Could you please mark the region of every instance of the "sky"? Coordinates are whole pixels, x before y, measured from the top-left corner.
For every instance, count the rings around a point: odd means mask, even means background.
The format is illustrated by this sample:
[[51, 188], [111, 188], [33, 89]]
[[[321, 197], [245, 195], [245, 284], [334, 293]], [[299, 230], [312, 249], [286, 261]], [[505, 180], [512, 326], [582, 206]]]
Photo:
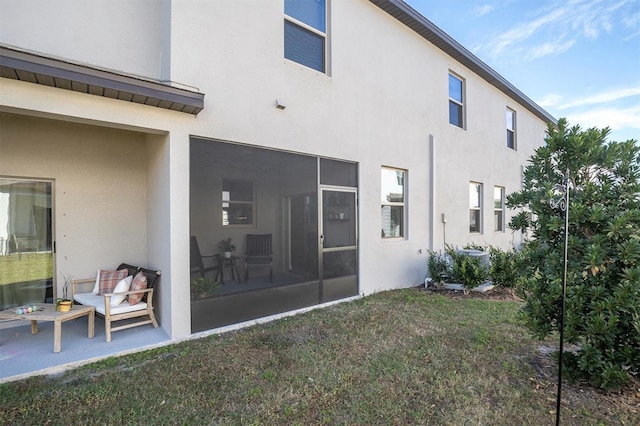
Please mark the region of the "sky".
[[640, 0], [404, 0], [413, 8], [452, 37], [557, 119], [565, 116], [571, 126], [578, 124], [583, 129], [594, 127], [612, 129], [608, 140], [619, 141], [634, 139], [640, 142]]

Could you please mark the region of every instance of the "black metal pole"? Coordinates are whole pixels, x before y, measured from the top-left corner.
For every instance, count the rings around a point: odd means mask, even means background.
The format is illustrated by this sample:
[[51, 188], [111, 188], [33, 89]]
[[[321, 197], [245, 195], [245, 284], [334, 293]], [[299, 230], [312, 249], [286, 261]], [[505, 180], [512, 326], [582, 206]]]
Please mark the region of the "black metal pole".
[[564, 327], [565, 305], [566, 292], [567, 272], [569, 224], [569, 183], [568, 170], [565, 179], [565, 189], [564, 210], [565, 214], [564, 227], [564, 249], [563, 264], [562, 287], [561, 303], [560, 322], [560, 338], [558, 364], [558, 380], [557, 391], [556, 414], [556, 426], [559, 426], [560, 422], [561, 395], [562, 389], [562, 373], [564, 342]]

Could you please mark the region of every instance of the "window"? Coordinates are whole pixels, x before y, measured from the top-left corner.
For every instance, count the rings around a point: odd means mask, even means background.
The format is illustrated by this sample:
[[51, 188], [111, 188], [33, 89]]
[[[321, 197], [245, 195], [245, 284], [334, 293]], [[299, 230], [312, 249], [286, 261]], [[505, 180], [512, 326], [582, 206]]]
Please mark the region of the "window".
[[450, 73], [449, 76], [449, 123], [464, 129], [464, 106], [463, 99], [464, 89], [463, 80]]
[[321, 72], [326, 72], [326, 0], [285, 0], [284, 41], [284, 48], [285, 58]]
[[498, 232], [504, 232], [505, 230], [504, 218], [505, 196], [505, 191], [504, 187], [495, 186], [494, 189], [494, 230]]
[[222, 202], [222, 226], [237, 225], [254, 225], [254, 198], [253, 183], [249, 181], [223, 179]]
[[481, 223], [482, 217], [481, 211], [482, 189], [482, 184], [480, 183], [471, 182], [469, 189], [469, 198], [470, 220], [470, 233], [481, 233], [482, 231]]
[[507, 143], [507, 147], [516, 150], [516, 138], [515, 127], [516, 115], [515, 111], [508, 108], [506, 110], [506, 121]]
[[405, 183], [406, 171], [402, 170], [383, 167], [381, 175], [381, 234], [382, 238], [396, 238], [405, 236]]

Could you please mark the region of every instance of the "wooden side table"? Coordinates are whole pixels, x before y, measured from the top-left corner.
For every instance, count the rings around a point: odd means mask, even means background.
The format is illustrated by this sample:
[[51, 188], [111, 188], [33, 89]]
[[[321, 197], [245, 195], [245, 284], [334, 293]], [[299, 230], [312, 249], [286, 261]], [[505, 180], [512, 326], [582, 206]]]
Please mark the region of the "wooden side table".
[[0, 319], [31, 320], [31, 334], [37, 334], [38, 330], [37, 321], [54, 321], [54, 352], [61, 352], [61, 331], [62, 323], [66, 321], [84, 316], [88, 316], [88, 338], [94, 338], [95, 322], [95, 309], [93, 306], [73, 305], [71, 310], [67, 312], [57, 312], [55, 304], [45, 304], [37, 303], [38, 310], [35, 312], [18, 315], [15, 308], [8, 310], [0, 311]]
[[232, 277], [232, 281], [237, 279], [238, 283], [241, 283], [240, 275], [237, 266], [236, 261], [241, 258], [233, 255], [229, 257], [219, 256], [218, 259], [218, 263], [219, 267], [216, 276], [216, 282], [219, 276], [222, 284], [224, 281], [224, 270], [226, 266], [230, 266]]

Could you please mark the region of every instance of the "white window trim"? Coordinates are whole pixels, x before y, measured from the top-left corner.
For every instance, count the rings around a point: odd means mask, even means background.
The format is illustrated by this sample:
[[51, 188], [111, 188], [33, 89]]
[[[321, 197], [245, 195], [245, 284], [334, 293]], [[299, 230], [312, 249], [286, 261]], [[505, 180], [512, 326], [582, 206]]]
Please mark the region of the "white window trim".
[[471, 205], [468, 206], [469, 211], [479, 211], [479, 231], [468, 231], [474, 235], [482, 235], [484, 227], [483, 226], [483, 211], [484, 187], [483, 183], [474, 181], [470, 181], [468, 186], [475, 185], [479, 185], [479, 195], [478, 193], [479, 201], [479, 207], [471, 207]]
[[466, 80], [461, 76], [453, 71], [449, 70], [447, 77], [447, 88], [448, 86], [448, 77], [452, 76], [461, 81], [461, 95], [462, 101], [460, 102], [452, 98], [448, 92], [449, 101], [461, 106], [462, 115], [461, 126], [456, 125], [451, 123], [450, 116], [448, 121], [450, 125], [461, 129], [466, 130], [466, 106], [465, 108], [466, 100]]
[[507, 144], [507, 148], [511, 149], [515, 151], [517, 150], [517, 115], [515, 110], [511, 108], [507, 107], [507, 111], [510, 111], [512, 114], [512, 122], [511, 124], [512, 128], [506, 127], [507, 132], [511, 131], [513, 134], [513, 147], [509, 147]]
[[331, 65], [330, 54], [330, 40], [329, 36], [330, 28], [330, 6], [331, 0], [325, 0], [325, 32], [318, 30], [318, 29], [284, 13], [284, 19], [289, 22], [324, 38], [324, 71], [320, 71], [286, 58], [283, 59], [294, 64], [302, 66], [312, 71], [313, 71], [330, 76]]
[[405, 240], [407, 237], [407, 183], [408, 170], [389, 166], [382, 166], [380, 170], [384, 170], [399, 171], [403, 172], [403, 202], [381, 202], [381, 206], [399, 206], [403, 208], [402, 225], [402, 235], [398, 236], [390, 237], [381, 237], [381, 241], [392, 241]]
[[[254, 181], [246, 179], [229, 177], [223, 177], [223, 189], [224, 187], [224, 181], [250, 182], [252, 186], [252, 201], [229, 201], [227, 202], [223, 200], [221, 206], [224, 210], [224, 203], [234, 204], [238, 204], [251, 205], [252, 217], [252, 222], [245, 224], [225, 224], [222, 222], [221, 226], [223, 229], [244, 228], [244, 229], [251, 228], [255, 228], [257, 223], [256, 210], [256, 186]], [[224, 190], [221, 192], [224, 193]]]
[[[506, 232], [505, 215], [505, 204], [506, 190], [504, 186], [494, 186], [494, 214], [499, 211], [501, 215], [502, 221], [501, 220], [502, 225], [502, 229], [495, 229], [495, 221], [494, 223], [494, 231], [497, 233], [502, 233]], [[495, 190], [500, 188], [501, 192], [501, 208], [495, 208]], [[494, 219], [495, 220], [495, 216]]]

